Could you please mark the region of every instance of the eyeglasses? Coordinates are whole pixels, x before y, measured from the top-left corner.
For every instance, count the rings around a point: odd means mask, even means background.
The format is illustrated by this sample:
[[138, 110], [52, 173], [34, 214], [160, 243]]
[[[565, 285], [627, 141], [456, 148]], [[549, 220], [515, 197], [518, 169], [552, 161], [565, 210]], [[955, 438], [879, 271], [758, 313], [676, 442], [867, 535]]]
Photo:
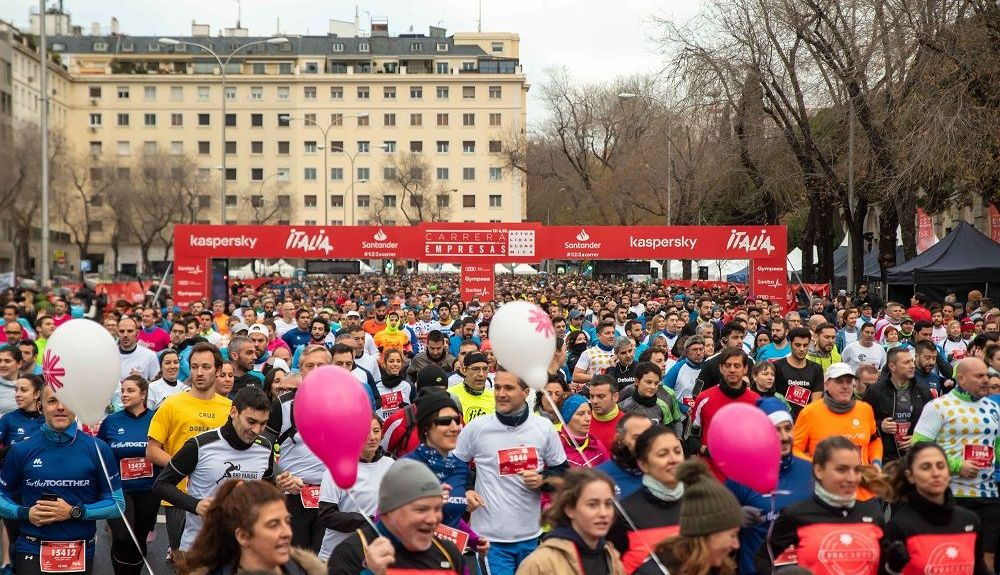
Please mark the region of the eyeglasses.
[[11, 335], [17, 335], [17, 336], [21, 335], [21, 331], [5, 331], [6, 335], [10, 336]]
[[487, 373], [489, 369], [487, 365], [486, 367], [466, 367], [465, 370], [466, 372], [475, 373]]
[[460, 416], [444, 416], [442, 417], [435, 417], [432, 421], [435, 426], [448, 426], [452, 424], [461, 425], [461, 420]]

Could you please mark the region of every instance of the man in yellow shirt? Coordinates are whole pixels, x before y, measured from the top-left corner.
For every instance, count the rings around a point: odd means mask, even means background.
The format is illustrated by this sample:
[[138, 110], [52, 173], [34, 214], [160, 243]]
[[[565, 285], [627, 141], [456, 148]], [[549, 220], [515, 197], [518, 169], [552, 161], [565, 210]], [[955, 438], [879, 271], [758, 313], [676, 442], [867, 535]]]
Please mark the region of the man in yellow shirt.
[[465, 425], [480, 415], [491, 414], [495, 412], [495, 400], [492, 390], [486, 388], [489, 367], [486, 355], [477, 351], [466, 355], [463, 362], [464, 366], [465, 377], [462, 383], [451, 386], [447, 389], [458, 401]]
[[[189, 358], [190, 370], [190, 390], [173, 395], [164, 401], [154, 415], [150, 423], [146, 455], [156, 466], [165, 467], [173, 456], [188, 439], [202, 432], [220, 427], [228, 420], [232, 401], [215, 393], [216, 378], [224, 363], [220, 350], [210, 343], [202, 342], [195, 345]], [[165, 510], [169, 544], [174, 554], [172, 558], [176, 561], [185, 519], [185, 511], [167, 506]], [[187, 487], [183, 483], [178, 486], [183, 490]]]

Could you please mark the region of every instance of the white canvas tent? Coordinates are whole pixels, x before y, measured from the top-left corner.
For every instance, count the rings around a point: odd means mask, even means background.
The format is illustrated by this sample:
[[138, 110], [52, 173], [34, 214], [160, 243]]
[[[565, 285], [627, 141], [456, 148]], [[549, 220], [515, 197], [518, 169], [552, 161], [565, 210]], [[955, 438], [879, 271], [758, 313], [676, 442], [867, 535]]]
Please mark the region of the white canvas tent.
[[513, 271], [514, 275], [535, 275], [539, 272], [534, 268], [527, 264], [518, 264], [514, 266]]
[[508, 274], [513, 273], [511, 269], [502, 264], [498, 263], [494, 265], [494, 274]]
[[264, 268], [264, 272], [269, 275], [276, 273], [283, 277], [292, 277], [296, 269], [281, 258], [278, 261]]
[[249, 279], [255, 277], [255, 274], [253, 270], [253, 263], [249, 263], [241, 267], [229, 270], [229, 277], [236, 279]]

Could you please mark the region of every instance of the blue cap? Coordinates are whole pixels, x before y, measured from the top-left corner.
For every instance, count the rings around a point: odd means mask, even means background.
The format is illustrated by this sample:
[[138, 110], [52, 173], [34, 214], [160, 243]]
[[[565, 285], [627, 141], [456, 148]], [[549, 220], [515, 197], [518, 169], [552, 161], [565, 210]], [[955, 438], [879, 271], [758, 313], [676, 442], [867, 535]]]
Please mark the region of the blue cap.
[[777, 425], [783, 422], [793, 423], [793, 421], [789, 408], [784, 401], [776, 397], [763, 397], [757, 401], [756, 405], [765, 413], [773, 425]]
[[580, 407], [582, 405], [588, 403], [587, 399], [583, 396], [579, 394], [573, 394], [564, 399], [560, 409], [560, 412], [565, 422], [569, 421]]

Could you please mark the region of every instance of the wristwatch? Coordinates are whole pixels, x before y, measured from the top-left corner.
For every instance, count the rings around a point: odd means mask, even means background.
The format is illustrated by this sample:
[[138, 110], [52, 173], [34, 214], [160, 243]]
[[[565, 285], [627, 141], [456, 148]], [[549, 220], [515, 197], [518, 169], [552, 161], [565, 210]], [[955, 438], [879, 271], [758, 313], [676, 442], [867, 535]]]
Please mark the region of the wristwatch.
[[70, 513], [70, 518], [74, 520], [78, 520], [82, 518], [83, 514], [83, 509], [78, 506], [72, 506]]

